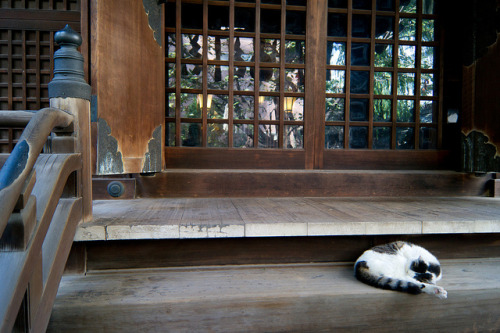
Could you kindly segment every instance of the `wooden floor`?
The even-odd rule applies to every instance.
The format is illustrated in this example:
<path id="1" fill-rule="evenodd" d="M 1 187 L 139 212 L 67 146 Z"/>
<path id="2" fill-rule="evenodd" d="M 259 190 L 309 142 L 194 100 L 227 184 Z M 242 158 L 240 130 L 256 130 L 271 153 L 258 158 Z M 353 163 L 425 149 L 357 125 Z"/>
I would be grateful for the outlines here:
<path id="1" fill-rule="evenodd" d="M 360 283 L 354 278 L 352 265 L 340 264 L 261 265 L 223 266 L 96 272 L 83 275 L 63 277 L 47 332 L 359 332 L 467 332 L 500 331 L 500 259 L 442 260 L 443 278 L 439 284 L 448 291 L 448 299 L 444 300 L 425 294 L 416 296 L 373 288 Z"/>
<path id="2" fill-rule="evenodd" d="M 500 233 L 500 199 L 483 197 L 444 197 L 385 198 L 381 197 L 359 198 L 324 198 L 287 197 L 283 198 L 179 198 L 94 201 L 94 222 L 80 225 L 75 240 L 80 241 L 132 239 L 169 239 L 235 237 L 304 236 L 347 235 L 425 234 L 456 233 Z"/>

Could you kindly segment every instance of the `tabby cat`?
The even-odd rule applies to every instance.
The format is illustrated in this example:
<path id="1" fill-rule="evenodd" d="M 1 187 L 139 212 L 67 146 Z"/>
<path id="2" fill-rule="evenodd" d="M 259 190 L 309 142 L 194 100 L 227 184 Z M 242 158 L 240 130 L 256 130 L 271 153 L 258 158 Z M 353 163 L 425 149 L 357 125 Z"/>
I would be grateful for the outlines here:
<path id="1" fill-rule="evenodd" d="M 442 276 L 440 264 L 436 257 L 422 247 L 407 242 L 397 241 L 388 244 L 376 246 L 364 252 L 358 259 L 355 264 L 355 276 L 359 281 L 378 288 L 386 289 L 405 292 L 412 294 L 419 294 L 423 292 L 436 296 L 441 299 L 447 298 L 447 291 L 435 284 Z"/>

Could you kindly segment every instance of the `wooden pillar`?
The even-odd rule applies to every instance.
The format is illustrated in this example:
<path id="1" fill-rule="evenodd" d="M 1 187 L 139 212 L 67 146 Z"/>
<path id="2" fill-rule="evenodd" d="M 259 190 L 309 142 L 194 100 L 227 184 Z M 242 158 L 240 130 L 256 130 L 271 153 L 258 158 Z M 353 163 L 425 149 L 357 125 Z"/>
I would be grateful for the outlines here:
<path id="1" fill-rule="evenodd" d="M 64 29 L 56 33 L 54 39 L 61 47 L 54 55 L 54 78 L 49 84 L 49 90 L 50 106 L 64 110 L 74 116 L 74 129 L 71 147 L 55 145 L 53 148 L 55 153 L 60 152 L 67 152 L 68 148 L 76 153 L 80 153 L 82 157 L 82 169 L 77 172 L 76 183 L 76 196 L 82 197 L 83 203 L 83 222 L 88 222 L 92 220 L 92 183 L 91 162 L 90 121 L 90 101 L 91 91 L 90 86 L 84 81 L 83 56 L 76 50 L 82 43 L 82 39 L 80 35 L 74 31 L 67 25 Z"/>

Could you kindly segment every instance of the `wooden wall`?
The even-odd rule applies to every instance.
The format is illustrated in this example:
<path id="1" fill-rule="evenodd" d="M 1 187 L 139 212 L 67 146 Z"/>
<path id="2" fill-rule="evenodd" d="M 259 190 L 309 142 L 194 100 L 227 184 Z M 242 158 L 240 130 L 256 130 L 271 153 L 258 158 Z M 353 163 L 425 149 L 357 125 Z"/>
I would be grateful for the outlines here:
<path id="1" fill-rule="evenodd" d="M 93 110 L 94 132 L 96 139 L 96 174 L 118 174 L 140 172 L 160 172 L 163 166 L 162 153 L 164 142 L 164 54 L 161 34 L 162 22 L 162 8 L 156 1 L 116 0 L 92 0 L 90 4 L 91 18 L 91 81 L 93 92 Z"/>

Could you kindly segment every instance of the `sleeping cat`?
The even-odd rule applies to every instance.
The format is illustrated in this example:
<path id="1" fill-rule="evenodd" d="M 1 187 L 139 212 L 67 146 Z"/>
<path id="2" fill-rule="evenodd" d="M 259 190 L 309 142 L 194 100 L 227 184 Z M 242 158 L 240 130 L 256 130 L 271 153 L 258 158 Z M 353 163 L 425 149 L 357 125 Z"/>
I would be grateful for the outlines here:
<path id="1" fill-rule="evenodd" d="M 436 296 L 441 299 L 447 298 L 447 292 L 443 288 L 434 284 L 442 277 L 440 265 L 439 261 L 427 250 L 419 246 L 406 242 L 398 241 L 387 244 L 376 246 L 364 252 L 358 259 L 355 264 L 355 276 L 359 281 L 378 288 L 400 291 L 412 294 L 419 294 L 423 292 Z"/>

